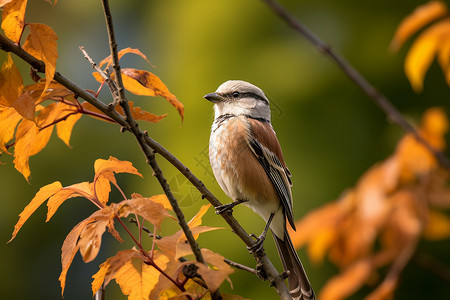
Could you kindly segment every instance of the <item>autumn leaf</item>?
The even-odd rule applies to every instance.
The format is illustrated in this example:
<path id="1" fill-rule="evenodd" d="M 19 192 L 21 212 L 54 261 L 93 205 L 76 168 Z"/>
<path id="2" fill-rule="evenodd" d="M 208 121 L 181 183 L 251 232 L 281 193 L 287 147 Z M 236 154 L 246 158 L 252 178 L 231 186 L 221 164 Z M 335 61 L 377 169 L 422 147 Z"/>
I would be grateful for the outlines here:
<path id="1" fill-rule="evenodd" d="M 31 215 L 35 212 L 38 207 L 50 197 L 63 188 L 60 182 L 57 181 L 53 183 L 45 186 L 41 188 L 35 196 L 28 205 L 27 205 L 19 216 L 19 220 L 15 226 L 14 233 L 13 231 L 12 238 L 8 242 L 8 243 L 12 241 L 16 236 L 18 232 Z"/>
<path id="2" fill-rule="evenodd" d="M 100 266 L 100 270 L 93 276 L 94 280 L 92 286 L 93 294 L 95 294 L 104 282 L 106 286 L 113 278 L 118 283 L 123 293 L 128 296 L 128 299 L 149 299 L 150 293 L 159 280 L 160 272 L 152 266 L 149 265 L 143 262 L 143 254 L 134 249 L 119 251 L 115 256 L 110 258 Z M 164 269 L 168 261 L 166 257 L 158 251 L 155 250 L 152 258 L 154 262 L 160 269 Z"/>
<path id="3" fill-rule="evenodd" d="M 2 7 L 7 4 L 11 2 L 13 0 L 0 0 L 0 7 Z"/>
<path id="4" fill-rule="evenodd" d="M 206 284 L 211 291 L 214 292 L 218 289 L 225 279 L 231 282 L 228 276 L 235 271 L 234 269 L 224 261 L 224 257 L 223 256 L 208 249 L 203 248 L 201 251 L 204 258 L 207 263 L 215 267 L 215 268 L 208 267 L 206 264 L 196 263 L 198 268 L 197 272 L 201 275 Z"/>
<path id="5" fill-rule="evenodd" d="M 129 68 L 124 68 L 126 69 L 122 69 L 122 77 L 125 88 L 131 92 L 137 95 L 157 96 L 161 96 L 165 98 L 170 104 L 176 108 L 182 119 L 183 119 L 184 115 L 184 107 L 182 103 L 171 93 L 169 91 L 165 84 L 161 81 L 159 77 L 150 72 L 142 70 L 133 69 Z"/>
<path id="6" fill-rule="evenodd" d="M 25 178 L 28 182 L 31 173 L 29 166 L 29 158 L 34 155 L 40 152 L 47 144 L 50 138 L 52 131 L 52 127 L 40 130 L 33 121 L 27 120 L 23 120 L 19 125 L 17 129 L 14 156 L 15 157 L 14 162 L 15 167 Z"/>
<path id="7" fill-rule="evenodd" d="M 348 268 L 343 272 L 339 275 L 331 278 L 325 285 L 322 289 L 319 294 L 319 299 L 327 300 L 336 299 L 344 299 L 356 291 L 361 285 L 367 281 L 372 271 L 371 260 L 362 260 Z"/>
<path id="8" fill-rule="evenodd" d="M 146 121 L 152 123 L 156 123 L 160 121 L 165 118 L 167 114 L 160 115 L 156 115 L 143 110 L 139 107 L 134 107 L 134 103 L 131 101 L 128 102 L 133 117 L 135 120 L 139 120 Z M 123 108 L 120 106 L 116 106 L 116 111 L 117 111 L 122 115 L 124 115 Z"/>
<path id="9" fill-rule="evenodd" d="M 5 33 L 6 36 L 14 42 L 17 43 L 19 42 L 24 26 L 24 22 L 27 0 L 17 0 L 13 1 L 2 1 L 4 6 L 2 16 L 2 20 L 1 27 Z"/>
<path id="10" fill-rule="evenodd" d="M 33 98 L 32 98 L 30 94 L 25 92 L 26 93 L 23 93 L 13 102 L 11 106 L 22 116 L 27 119 L 31 121 L 34 121 L 35 117 L 35 102 Z"/>
<path id="11" fill-rule="evenodd" d="M 97 159 L 94 164 L 95 174 L 94 182 L 96 194 L 101 203 L 104 204 L 108 201 L 109 192 L 111 191 L 110 182 L 115 185 L 117 184 L 114 175 L 116 173 L 126 173 L 142 176 L 137 170 L 137 169 L 132 166 L 131 162 L 125 161 L 121 161 L 111 156 L 108 160 L 101 159 Z"/>
<path id="12" fill-rule="evenodd" d="M 140 56 L 144 59 L 150 64 L 151 64 L 147 57 L 138 49 L 134 49 L 129 47 L 124 49 L 123 49 L 118 52 L 118 56 L 119 60 L 126 54 L 131 53 L 131 54 L 135 54 Z M 111 55 L 101 61 L 99 65 L 100 68 L 104 65 L 106 64 L 105 68 L 109 68 L 109 67 L 112 63 L 112 59 Z"/>
<path id="13" fill-rule="evenodd" d="M 430 66 L 436 54 L 439 50 L 443 41 L 450 38 L 450 19 L 446 19 L 436 24 L 426 30 L 418 37 L 409 50 L 405 59 L 405 72 L 413 88 L 416 92 L 420 92 L 422 90 L 424 77 L 426 72 Z"/>
<path id="14" fill-rule="evenodd" d="M 1 104 L 7 106 L 11 106 L 16 100 L 19 96 L 23 87 L 23 81 L 21 75 L 19 71 L 15 65 L 11 57 L 10 53 L 8 53 L 5 62 L 4 62 L 0 71 L 0 94 Z"/>
<path id="15" fill-rule="evenodd" d="M 136 214 L 142 216 L 146 220 L 155 225 L 157 229 L 160 229 L 160 226 L 163 220 L 167 217 L 174 219 L 167 211 L 162 204 L 152 201 L 152 198 L 133 198 L 135 199 L 124 200 L 118 204 L 121 208 L 118 214 L 119 217 L 126 217 L 130 214 Z"/>
<path id="16" fill-rule="evenodd" d="M 56 39 L 57 40 L 58 38 L 52 28 L 47 25 L 43 24 L 37 24 L 33 23 L 27 25 L 30 29 L 30 33 L 27 37 L 23 46 L 24 50 L 25 50 L 37 59 L 41 60 L 45 63 L 45 67 L 46 83 L 44 89 L 45 92 L 50 85 L 55 73 L 56 67 L 56 63 L 58 56 Z"/>
<path id="17" fill-rule="evenodd" d="M 9 153 L 7 147 L 6 149 L 6 145 L 14 136 L 15 130 L 18 123 L 22 120 L 22 116 L 16 112 L 18 111 L 11 107 L 2 107 L 0 110 L 0 148 L 4 153 Z"/>
<path id="18" fill-rule="evenodd" d="M 63 244 L 61 251 L 61 257 L 62 271 L 59 278 L 62 290 L 61 294 L 63 295 L 65 286 L 67 272 L 72 262 L 75 255 L 80 248 L 81 244 L 79 241 L 80 236 L 85 228 L 90 224 L 96 222 L 102 226 L 106 220 L 108 223 L 115 215 L 115 204 L 96 211 L 93 214 L 76 225 L 67 236 Z M 85 247 L 90 245 L 83 244 L 84 248 Z M 94 233 L 100 233 L 98 231 Z"/>
<path id="19" fill-rule="evenodd" d="M 420 29 L 429 23 L 438 18 L 443 16 L 447 13 L 447 9 L 446 4 L 442 1 L 431 1 L 427 3 L 419 6 L 408 16 L 404 19 L 398 27 L 395 33 L 392 41 L 390 47 L 393 51 L 397 51 L 409 37 L 415 33 Z"/>

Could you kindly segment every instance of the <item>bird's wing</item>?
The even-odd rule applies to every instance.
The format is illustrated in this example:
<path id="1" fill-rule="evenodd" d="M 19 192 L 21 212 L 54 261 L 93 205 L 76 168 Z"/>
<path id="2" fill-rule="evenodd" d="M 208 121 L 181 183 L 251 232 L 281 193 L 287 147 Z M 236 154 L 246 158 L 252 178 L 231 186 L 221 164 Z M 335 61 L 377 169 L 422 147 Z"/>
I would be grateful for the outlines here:
<path id="1" fill-rule="evenodd" d="M 275 134 L 270 124 L 258 122 L 252 120 L 251 125 L 252 133 L 249 139 L 250 148 L 263 168 L 273 185 L 285 210 L 285 213 L 290 224 L 295 231 L 295 227 L 293 215 L 293 203 L 291 189 L 292 183 L 290 179 L 290 173 L 283 160 L 281 149 Z"/>

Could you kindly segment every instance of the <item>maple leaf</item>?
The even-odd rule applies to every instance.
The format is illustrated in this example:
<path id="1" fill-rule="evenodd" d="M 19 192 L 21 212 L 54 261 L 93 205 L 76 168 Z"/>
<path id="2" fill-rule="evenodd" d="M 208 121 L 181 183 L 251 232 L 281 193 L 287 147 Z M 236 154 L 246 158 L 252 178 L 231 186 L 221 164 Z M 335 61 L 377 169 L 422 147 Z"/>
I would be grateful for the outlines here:
<path id="1" fill-rule="evenodd" d="M 23 87 L 23 81 L 21 75 L 19 71 L 15 65 L 11 57 L 10 53 L 8 53 L 5 62 L 4 62 L 0 71 L 0 94 L 1 104 L 7 106 L 11 106 L 16 100 L 19 96 Z"/>
<path id="2" fill-rule="evenodd" d="M 144 257 L 141 252 L 134 249 L 119 251 L 115 256 L 110 258 L 101 265 L 99 271 L 93 276 L 94 280 L 92 286 L 93 293 L 94 295 L 103 284 L 106 285 L 113 279 L 115 279 L 124 294 L 128 295 L 128 299 L 149 299 L 150 293 L 157 283 L 160 275 L 160 272 L 152 266 L 151 266 L 143 262 Z M 161 269 L 165 268 L 168 261 L 166 257 L 158 251 L 154 251 L 152 259 L 154 263 Z"/>
<path id="3" fill-rule="evenodd" d="M 169 92 L 169 91 L 165 84 L 161 81 L 159 77 L 150 72 L 144 70 L 140 70 L 129 68 L 123 68 L 122 71 L 122 77 L 125 88 L 134 94 L 138 95 L 157 96 L 161 96 L 165 98 L 171 105 L 175 107 L 183 120 L 184 114 L 184 107 L 182 103 L 178 101 L 175 95 Z"/>
<path id="4" fill-rule="evenodd" d="M 101 159 L 97 159 L 94 164 L 95 174 L 94 182 L 94 186 L 97 197 L 103 205 L 108 201 L 109 193 L 111 191 L 110 182 L 117 186 L 117 183 L 114 176 L 115 173 L 126 173 L 142 176 L 137 170 L 137 169 L 132 166 L 131 162 L 125 161 L 121 161 L 111 156 L 110 156 L 108 160 Z"/>
<path id="5" fill-rule="evenodd" d="M 56 182 L 45 186 L 40 189 L 35 196 L 28 205 L 27 205 L 19 216 L 19 220 L 16 224 L 12 237 L 8 242 L 8 243 L 12 241 L 16 236 L 18 232 L 31 215 L 32 215 L 41 204 L 54 194 L 62 189 L 62 186 L 60 182 L 56 181 Z"/>
<path id="6" fill-rule="evenodd" d="M 231 282 L 228 276 L 235 271 L 234 269 L 224 261 L 224 257 L 223 256 L 208 249 L 203 248 L 201 251 L 204 258 L 206 262 L 215 268 L 211 268 L 206 265 L 197 262 L 196 264 L 198 268 L 197 272 L 201 275 L 206 284 L 211 291 L 214 292 L 218 289 L 226 278 L 231 284 Z"/>
<path id="7" fill-rule="evenodd" d="M 14 1 L 3 1 L 4 8 L 3 8 L 1 28 L 4 30 L 6 36 L 14 42 L 18 43 L 22 34 L 24 26 L 24 22 L 27 0 L 16 0 Z"/>
<path id="8" fill-rule="evenodd" d="M 39 24 L 33 23 L 27 25 L 30 29 L 30 33 L 27 37 L 23 46 L 24 50 L 36 58 L 43 61 L 45 65 L 46 85 L 45 83 L 44 91 L 48 89 L 53 78 L 56 68 L 56 63 L 58 56 L 56 39 L 57 40 L 58 38 L 52 28 L 44 24 Z"/>

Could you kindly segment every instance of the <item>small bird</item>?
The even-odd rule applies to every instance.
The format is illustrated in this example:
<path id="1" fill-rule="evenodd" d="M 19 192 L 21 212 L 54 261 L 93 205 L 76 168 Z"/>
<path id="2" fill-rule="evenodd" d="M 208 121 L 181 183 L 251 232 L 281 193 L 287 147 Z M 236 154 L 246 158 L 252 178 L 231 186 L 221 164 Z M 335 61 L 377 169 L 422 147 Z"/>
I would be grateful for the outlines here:
<path id="1" fill-rule="evenodd" d="M 205 95 L 204 98 L 214 103 L 215 120 L 212 125 L 209 146 L 209 156 L 212 169 L 216 179 L 222 189 L 234 202 L 217 207 L 215 212 L 222 213 L 231 211 L 234 206 L 240 203 L 245 203 L 263 218 L 266 222 L 266 228 L 258 238 L 256 244 L 249 250 L 256 251 L 262 248 L 262 243 L 269 228 L 271 229 L 285 271 L 289 271 L 288 279 L 291 296 L 295 299 L 315 299 L 315 295 L 301 262 L 294 248 L 286 227 L 286 218 L 294 231 L 293 205 L 291 189 L 291 175 L 284 161 L 281 148 L 270 121 L 271 117 L 269 101 L 261 89 L 247 82 L 238 80 L 230 80 L 219 86 L 216 92 Z"/>

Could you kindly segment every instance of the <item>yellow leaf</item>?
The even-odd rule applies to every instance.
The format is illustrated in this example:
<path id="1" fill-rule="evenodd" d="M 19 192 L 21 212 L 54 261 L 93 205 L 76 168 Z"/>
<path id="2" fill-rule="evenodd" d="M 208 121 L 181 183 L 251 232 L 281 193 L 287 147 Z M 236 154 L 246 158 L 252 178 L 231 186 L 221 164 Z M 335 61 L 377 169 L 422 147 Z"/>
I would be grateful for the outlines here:
<path id="1" fill-rule="evenodd" d="M 4 62 L 0 71 L 0 93 L 2 101 L 1 104 L 7 106 L 11 106 L 16 100 L 19 96 L 23 87 L 23 81 L 21 75 L 19 71 L 15 65 L 11 57 L 10 52 L 7 55 L 6 61 Z"/>
<path id="2" fill-rule="evenodd" d="M 210 207 L 211 205 L 212 204 L 208 204 L 202 206 L 199 211 L 188 223 L 189 227 L 192 228 L 198 226 L 200 226 L 202 223 L 202 218 L 206 213 Z"/>
<path id="3" fill-rule="evenodd" d="M 389 47 L 396 52 L 408 38 L 416 32 L 427 24 L 436 19 L 443 16 L 447 13 L 447 9 L 446 4 L 442 1 L 431 1 L 427 3 L 419 6 L 408 16 L 402 21 L 394 35 L 394 37 Z"/>
<path id="4" fill-rule="evenodd" d="M 56 39 L 57 40 L 58 38 L 52 28 L 47 25 L 43 24 L 37 24 L 33 23 L 27 25 L 30 29 L 30 33 L 25 42 L 23 46 L 24 50 L 25 50 L 37 59 L 42 60 L 45 64 L 45 69 L 46 83 L 44 89 L 45 92 L 50 85 L 55 73 L 56 67 L 56 63 L 58 56 Z M 40 96 L 42 97 L 44 93 Z"/>
<path id="5" fill-rule="evenodd" d="M 450 19 L 445 20 L 435 24 L 423 32 L 415 41 L 411 47 L 405 59 L 405 72 L 412 87 L 416 92 L 420 92 L 423 87 L 423 82 L 425 74 L 432 62 L 441 44 L 441 41 L 449 35 L 450 29 Z"/>
<path id="6" fill-rule="evenodd" d="M 211 268 L 205 265 L 200 263 L 195 263 L 199 269 L 197 271 L 202 277 L 209 289 L 213 292 L 217 290 L 225 279 L 229 280 L 228 276 L 235 270 L 225 262 L 223 256 L 208 249 L 203 248 L 201 251 L 204 258 L 207 263 L 212 265 L 216 268 Z"/>
<path id="7" fill-rule="evenodd" d="M 35 196 L 28 205 L 27 205 L 19 216 L 19 220 L 15 226 L 14 233 L 13 231 L 12 238 L 8 242 L 8 243 L 14 239 L 19 231 L 23 225 L 28 219 L 36 210 L 40 205 L 50 197 L 62 189 L 62 186 L 60 182 L 57 181 L 51 184 L 50 184 L 43 187 L 37 192 Z"/>
<path id="8" fill-rule="evenodd" d="M 449 36 L 445 39 L 441 41 L 438 54 L 438 60 L 440 65 L 442 69 L 448 85 L 450 85 L 450 34 L 449 32 Z"/>
<path id="9" fill-rule="evenodd" d="M 52 127 L 47 128 L 42 130 L 39 129 L 34 122 L 27 120 L 23 120 L 19 125 L 17 129 L 16 136 L 16 140 L 14 154 L 14 163 L 15 167 L 25 178 L 28 182 L 31 172 L 29 166 L 29 158 L 34 155 L 41 151 L 47 144 L 51 135 L 52 131 Z"/>
<path id="10" fill-rule="evenodd" d="M 429 210 L 428 222 L 423 233 L 425 238 L 431 240 L 440 240 L 445 239 L 450 237 L 450 217 L 443 213 L 439 211 L 435 210 Z"/>
<path id="11" fill-rule="evenodd" d="M 59 122 L 56 124 L 57 134 L 60 139 L 69 147 L 71 147 L 70 145 L 70 141 L 72 130 L 76 122 L 81 118 L 81 114 L 73 114 L 75 115 L 70 115 L 68 118 L 63 121 Z"/>
<path id="12" fill-rule="evenodd" d="M 92 286 L 92 290 L 94 295 L 99 290 L 102 285 L 106 286 L 114 277 L 117 271 L 121 268 L 133 258 L 139 258 L 143 255 L 138 251 L 134 249 L 129 249 L 127 250 L 123 250 L 118 252 L 115 256 L 108 258 L 105 262 L 101 264 L 98 272 L 92 276 L 94 280 L 93 279 Z"/>
<path id="13" fill-rule="evenodd" d="M 158 282 L 160 273 L 157 269 L 144 263 L 141 258 L 135 258 L 122 266 L 116 273 L 114 277 L 116 281 L 119 285 L 123 294 L 128 295 L 128 299 L 133 300 L 147 300 L 152 290 Z M 158 252 L 155 252 L 153 258 L 154 262 L 160 269 L 164 269 L 168 261 L 166 257 Z"/>
<path id="14" fill-rule="evenodd" d="M 131 92 L 137 95 L 157 96 L 161 96 L 165 98 L 171 105 L 175 107 L 183 120 L 184 114 L 184 107 L 182 103 L 178 101 L 175 95 L 169 92 L 169 91 L 165 84 L 161 81 L 159 77 L 148 71 L 126 68 L 122 70 L 122 77 L 125 88 Z"/>
<path id="15" fill-rule="evenodd" d="M 4 153 L 9 153 L 7 148 L 6 150 L 6 145 L 14 136 L 15 129 L 18 123 L 18 122 L 22 120 L 22 116 L 18 114 L 14 108 L 8 107 L 3 107 L 0 112 L 0 148 Z"/>
<path id="16" fill-rule="evenodd" d="M 24 26 L 24 20 L 27 2 L 27 0 L 15 0 L 5 5 L 3 9 L 1 27 L 4 31 L 6 36 L 14 42 L 17 43 L 19 42 Z"/>
<path id="17" fill-rule="evenodd" d="M 78 244 L 80 247 L 80 253 L 85 263 L 89 262 L 95 259 L 100 249 L 102 236 L 106 229 L 111 219 L 103 219 L 87 224 L 81 232 L 79 237 Z M 113 216 L 110 217 L 113 218 Z"/>

